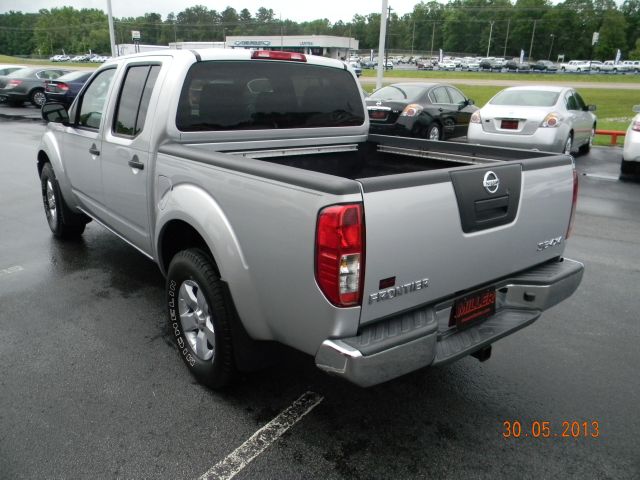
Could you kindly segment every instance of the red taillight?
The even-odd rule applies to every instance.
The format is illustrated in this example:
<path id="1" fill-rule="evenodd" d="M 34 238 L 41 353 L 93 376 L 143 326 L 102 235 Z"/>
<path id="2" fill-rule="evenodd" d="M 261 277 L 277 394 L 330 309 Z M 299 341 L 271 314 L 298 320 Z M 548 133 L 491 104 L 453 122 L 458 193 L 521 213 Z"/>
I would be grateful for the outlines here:
<path id="1" fill-rule="evenodd" d="M 571 212 L 568 226 L 566 234 L 564 239 L 568 239 L 572 232 L 578 196 L 579 185 L 578 180 L 578 176 L 577 172 L 574 166 L 573 173 L 573 188 L 572 201 Z"/>
<path id="2" fill-rule="evenodd" d="M 329 206 L 321 210 L 318 216 L 316 236 L 316 260 L 315 271 L 317 283 L 324 294 L 333 304 L 339 307 L 347 307 L 361 304 L 362 295 L 364 264 L 364 228 L 363 207 L 361 203 Z"/>
<path id="3" fill-rule="evenodd" d="M 19 80 L 13 79 L 9 81 L 8 84 L 9 87 L 15 87 L 21 84 L 22 82 L 22 80 Z"/>
<path id="4" fill-rule="evenodd" d="M 69 90 L 69 86 L 66 83 L 60 82 L 58 83 L 57 84 L 57 90 L 60 92 L 66 92 Z"/>
<path id="5" fill-rule="evenodd" d="M 251 58 L 254 59 L 261 59 L 282 60 L 291 61 L 306 62 L 307 60 L 305 55 L 303 54 L 293 52 L 277 51 L 258 50 L 253 52 Z"/>

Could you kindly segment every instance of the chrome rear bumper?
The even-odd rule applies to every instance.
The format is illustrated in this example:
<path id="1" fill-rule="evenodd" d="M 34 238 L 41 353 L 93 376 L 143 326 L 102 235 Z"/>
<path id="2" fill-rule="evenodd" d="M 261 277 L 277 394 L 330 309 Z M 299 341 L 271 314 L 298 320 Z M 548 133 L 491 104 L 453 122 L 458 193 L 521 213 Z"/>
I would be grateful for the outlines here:
<path id="1" fill-rule="evenodd" d="M 495 283 L 497 293 L 496 313 L 483 322 L 460 331 L 449 327 L 449 317 L 454 298 L 402 314 L 362 328 L 358 336 L 346 338 L 324 340 L 315 357 L 316 365 L 328 373 L 342 377 L 363 387 L 379 384 L 426 366 L 449 363 L 490 345 L 497 340 L 531 324 L 546 310 L 572 295 L 580 284 L 584 269 L 583 264 L 569 259 L 562 259 L 549 262 Z"/>

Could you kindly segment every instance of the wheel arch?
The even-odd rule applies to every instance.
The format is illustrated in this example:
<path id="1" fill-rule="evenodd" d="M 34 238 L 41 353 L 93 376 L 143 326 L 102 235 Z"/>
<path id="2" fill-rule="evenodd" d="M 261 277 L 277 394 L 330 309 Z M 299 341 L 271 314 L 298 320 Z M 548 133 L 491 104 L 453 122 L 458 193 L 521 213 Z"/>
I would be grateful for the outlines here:
<path id="1" fill-rule="evenodd" d="M 167 205 L 171 205 L 171 209 L 160 210 L 156 223 L 155 253 L 160 270 L 166 276 L 172 257 L 180 251 L 189 248 L 199 248 L 209 255 L 220 277 L 227 286 L 244 327 L 252 338 L 270 340 L 272 335 L 264 317 L 263 310 L 260 305 L 250 270 L 232 226 L 221 207 L 208 193 L 194 185 L 183 185 L 175 187 L 166 194 L 170 197 L 167 201 Z"/>

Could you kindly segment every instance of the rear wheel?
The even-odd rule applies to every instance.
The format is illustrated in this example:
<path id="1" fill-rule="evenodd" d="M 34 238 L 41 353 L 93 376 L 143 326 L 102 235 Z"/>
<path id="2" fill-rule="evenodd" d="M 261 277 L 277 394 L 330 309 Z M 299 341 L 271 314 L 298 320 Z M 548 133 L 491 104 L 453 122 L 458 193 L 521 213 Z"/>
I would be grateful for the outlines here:
<path id="1" fill-rule="evenodd" d="M 595 134 L 595 126 L 593 126 L 588 140 L 585 144 L 580 147 L 579 151 L 581 154 L 585 154 L 589 153 L 590 150 L 593 143 L 593 141 Z"/>
<path id="2" fill-rule="evenodd" d="M 182 359 L 198 381 L 214 389 L 219 389 L 228 385 L 234 376 L 235 368 L 232 345 L 231 321 L 233 309 L 212 260 L 200 249 L 188 249 L 178 253 L 171 261 L 167 276 L 167 298 L 170 327 Z"/>
<path id="3" fill-rule="evenodd" d="M 426 139 L 435 141 L 437 140 L 441 140 L 442 134 L 441 128 L 439 124 L 434 123 L 427 128 Z"/>
<path id="4" fill-rule="evenodd" d="M 640 168 L 638 168 L 638 162 L 627 161 L 623 159 L 621 162 L 620 173 L 620 177 L 626 177 L 631 176 L 635 174 L 640 174 Z"/>
<path id="5" fill-rule="evenodd" d="M 38 107 L 42 107 L 46 101 L 46 97 L 43 89 L 35 89 L 31 92 L 30 97 L 30 101 L 34 106 Z"/>
<path id="6" fill-rule="evenodd" d="M 563 154 L 570 155 L 572 150 L 573 144 L 573 136 L 571 133 L 566 140 L 565 143 L 563 150 Z"/>
<path id="7" fill-rule="evenodd" d="M 50 163 L 46 163 L 43 168 L 41 174 L 41 190 L 44 208 L 48 224 L 55 237 L 62 238 L 72 238 L 80 236 L 84 232 L 87 221 L 84 215 L 72 212 L 66 204 L 61 194 L 59 186 L 52 167 Z"/>

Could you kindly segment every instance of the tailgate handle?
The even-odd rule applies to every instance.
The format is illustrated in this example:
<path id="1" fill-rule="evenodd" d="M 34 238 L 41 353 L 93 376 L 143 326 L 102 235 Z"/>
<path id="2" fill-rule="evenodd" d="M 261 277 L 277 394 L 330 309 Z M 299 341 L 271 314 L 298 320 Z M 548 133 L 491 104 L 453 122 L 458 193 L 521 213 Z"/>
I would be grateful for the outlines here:
<path id="1" fill-rule="evenodd" d="M 475 206 L 475 211 L 476 221 L 480 222 L 485 221 L 492 220 L 508 215 L 509 199 L 509 195 L 505 195 L 500 197 L 484 200 L 475 201 L 474 208 Z"/>

